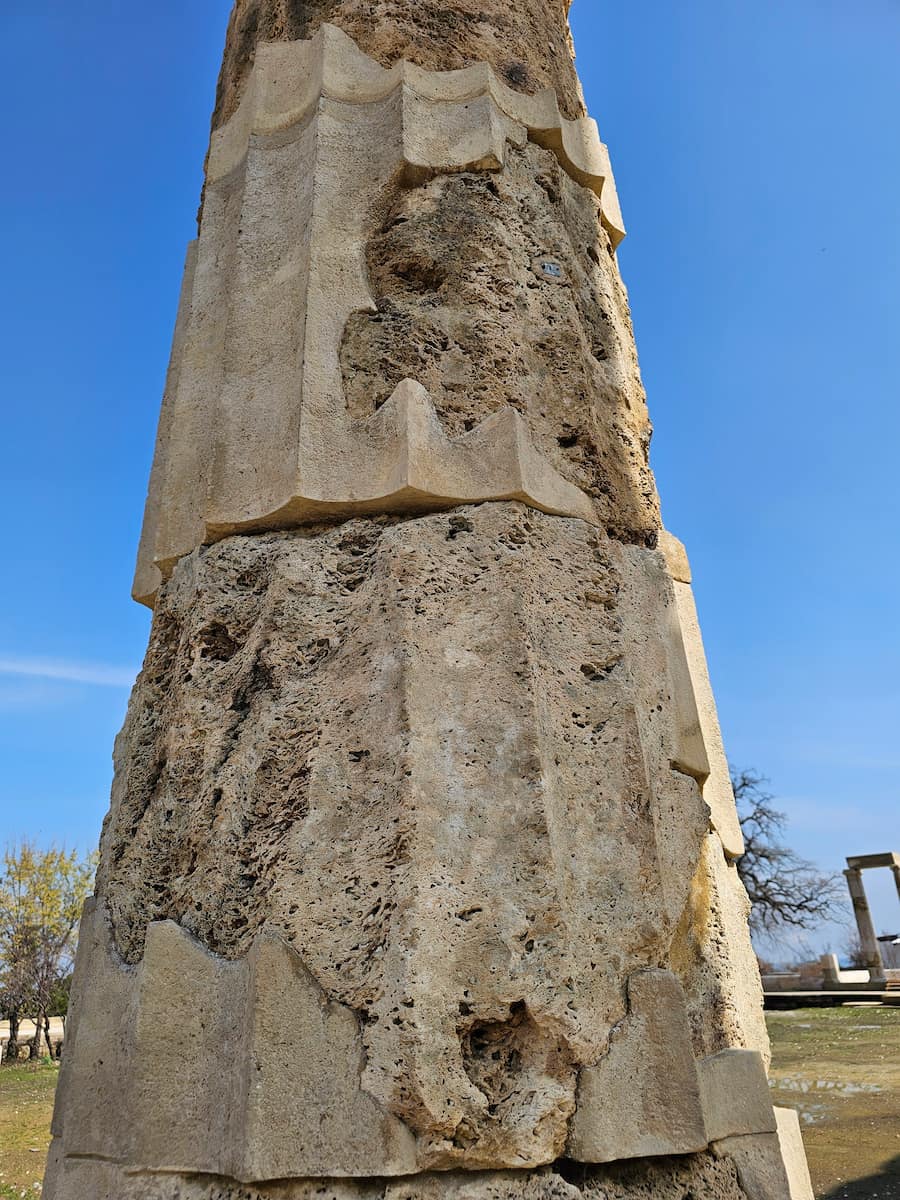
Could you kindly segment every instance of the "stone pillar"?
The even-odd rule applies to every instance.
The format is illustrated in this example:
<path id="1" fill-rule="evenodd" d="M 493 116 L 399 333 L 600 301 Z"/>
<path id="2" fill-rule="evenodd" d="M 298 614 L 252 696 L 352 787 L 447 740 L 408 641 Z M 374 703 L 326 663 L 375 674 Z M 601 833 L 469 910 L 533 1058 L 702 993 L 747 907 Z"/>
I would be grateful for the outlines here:
<path id="1" fill-rule="evenodd" d="M 238 0 L 231 19 L 211 138 L 199 236 L 189 251 L 136 572 L 134 596 L 155 608 L 150 645 L 116 749 L 116 771 L 95 893 L 82 924 L 46 1195 L 51 1200 L 313 1200 L 402 1200 L 684 1194 L 728 1200 L 788 1197 L 790 1188 L 764 1074 L 768 1048 L 736 857 L 742 848 L 683 551 L 663 535 L 648 455 L 650 428 L 616 250 L 624 234 L 608 153 L 582 104 L 562 1 Z"/>
<path id="2" fill-rule="evenodd" d="M 884 966 L 863 883 L 862 870 L 851 867 L 844 872 L 847 881 L 859 933 L 861 949 L 867 966 L 871 971 L 873 982 L 884 978 Z"/>

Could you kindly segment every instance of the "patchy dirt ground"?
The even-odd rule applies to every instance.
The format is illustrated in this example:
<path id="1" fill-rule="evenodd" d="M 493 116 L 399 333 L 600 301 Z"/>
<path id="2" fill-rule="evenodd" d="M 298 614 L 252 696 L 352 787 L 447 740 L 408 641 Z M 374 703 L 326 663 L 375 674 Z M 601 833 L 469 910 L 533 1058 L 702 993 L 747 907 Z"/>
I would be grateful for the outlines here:
<path id="1" fill-rule="evenodd" d="M 804 1009 L 766 1014 L 773 1045 L 772 1085 L 774 1103 L 799 1109 L 815 1192 L 821 1200 L 900 1200 L 900 1008 L 854 1007 L 828 1009 Z"/>
<path id="2" fill-rule="evenodd" d="M 772 1081 L 774 1102 L 800 1110 L 815 1190 L 819 1200 L 900 1200 L 900 1008 L 853 1007 L 838 1009 L 808 1009 L 766 1014 L 774 1050 Z M 0 1200 L 38 1194 L 49 1139 L 49 1126 L 58 1068 L 42 1064 L 0 1068 Z"/>
<path id="3" fill-rule="evenodd" d="M 0 1200 L 39 1195 L 50 1138 L 50 1124 L 53 1101 L 59 1066 L 40 1063 L 34 1066 L 27 1064 L 0 1067 Z"/>

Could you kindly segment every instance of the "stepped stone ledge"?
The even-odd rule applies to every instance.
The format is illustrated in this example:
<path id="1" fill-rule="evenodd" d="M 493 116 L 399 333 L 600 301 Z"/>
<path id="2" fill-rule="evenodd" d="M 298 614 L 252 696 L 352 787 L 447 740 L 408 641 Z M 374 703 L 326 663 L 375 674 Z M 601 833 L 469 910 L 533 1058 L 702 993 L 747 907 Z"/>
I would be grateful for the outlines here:
<path id="1" fill-rule="evenodd" d="M 129 966 L 116 953 L 107 905 L 91 899 L 83 916 L 71 1049 L 64 1064 L 54 1122 L 54 1159 L 76 1175 L 82 1162 L 114 1164 L 126 1173 L 221 1177 L 251 1185 L 277 1179 L 404 1177 L 457 1166 L 484 1167 L 477 1155 L 437 1150 L 365 1089 L 365 1051 L 358 1013 L 328 995 L 285 940 L 269 930 L 258 934 L 246 955 L 236 961 L 213 954 L 173 921 L 150 922 L 141 961 Z M 581 1069 L 576 1102 L 563 1105 L 566 1157 L 589 1165 L 697 1154 L 711 1148 L 722 1156 L 734 1145 L 739 1169 L 747 1146 L 768 1145 L 778 1126 L 758 1053 L 734 1048 L 694 1061 L 683 988 L 671 971 L 637 971 L 627 982 L 628 1006 L 598 1064 Z M 490 1148 L 493 1168 L 547 1168 L 563 1154 L 559 1141 L 537 1138 L 530 1154 L 520 1144 Z M 106 1002 L 85 1004 L 85 987 L 102 987 Z M 766 1172 L 778 1174 L 781 1158 L 766 1152 Z"/>
<path id="2" fill-rule="evenodd" d="M 359 105 L 378 103 L 399 94 L 397 110 L 407 170 L 431 172 L 466 169 L 482 164 L 498 170 L 504 163 L 504 141 L 529 138 L 553 152 L 569 175 L 600 197 L 603 221 L 616 247 L 626 235 L 607 147 L 601 140 L 595 120 L 588 117 L 569 119 L 562 115 L 556 92 L 551 87 L 532 95 L 509 88 L 486 62 L 452 71 L 428 71 L 404 59 L 387 69 L 363 52 L 342 29 L 325 22 L 312 39 L 259 44 L 236 113 L 212 135 L 207 168 L 208 183 L 222 178 L 243 164 L 253 137 L 280 133 L 309 119 L 324 99 Z"/>
<path id="3" fill-rule="evenodd" d="M 604 523 L 603 508 L 626 517 L 649 539 L 655 522 L 646 444 L 650 440 L 617 273 L 571 249 L 559 251 L 573 236 L 595 243 L 599 223 L 612 251 L 624 234 L 606 149 L 589 119 L 566 120 L 551 90 L 530 97 L 505 86 L 485 63 L 453 72 L 429 72 L 404 61 L 386 70 L 359 50 L 344 32 L 326 23 L 310 41 L 260 45 L 237 112 L 212 136 L 199 240 L 189 249 L 133 590 L 135 598 L 150 605 L 176 561 L 196 546 L 233 534 L 380 511 L 411 511 L 513 497 L 547 511 Z M 516 277 L 520 294 L 539 306 L 513 340 L 523 345 L 563 319 L 573 326 L 570 347 L 588 337 L 621 416 L 607 434 L 591 429 L 611 419 L 600 411 L 574 414 L 551 435 L 542 384 L 525 380 L 518 387 L 514 370 L 496 387 L 466 342 L 481 339 L 471 319 L 485 301 L 449 284 L 440 340 L 451 348 L 439 365 L 441 392 L 460 393 L 459 362 L 464 356 L 474 395 L 468 406 L 474 414 L 454 430 L 452 417 L 428 399 L 430 377 L 393 380 L 393 395 L 362 398 L 355 380 L 381 387 L 384 367 L 377 366 L 379 323 L 396 309 L 392 293 L 409 275 L 408 252 L 401 245 L 387 282 L 376 289 L 381 210 L 398 191 L 417 212 L 427 214 L 435 202 L 427 181 L 460 173 L 509 175 L 509 215 L 484 232 L 493 252 L 512 238 L 534 238 L 537 231 L 506 230 L 525 189 L 552 187 L 542 155 L 553 154 L 572 193 L 562 231 L 550 229 L 529 249 L 516 245 L 515 255 L 527 255 Z M 411 267 L 425 279 L 470 249 L 449 229 L 443 234 L 451 242 L 433 269 L 418 261 Z M 434 335 L 426 328 L 410 333 L 411 367 L 434 355 Z M 622 471 L 622 443 L 634 446 L 634 465 Z M 491 299 L 507 324 L 509 307 L 502 293 Z M 449 416 L 453 437 L 441 437 L 440 422 Z M 599 328 L 578 333 L 589 318 Z"/>

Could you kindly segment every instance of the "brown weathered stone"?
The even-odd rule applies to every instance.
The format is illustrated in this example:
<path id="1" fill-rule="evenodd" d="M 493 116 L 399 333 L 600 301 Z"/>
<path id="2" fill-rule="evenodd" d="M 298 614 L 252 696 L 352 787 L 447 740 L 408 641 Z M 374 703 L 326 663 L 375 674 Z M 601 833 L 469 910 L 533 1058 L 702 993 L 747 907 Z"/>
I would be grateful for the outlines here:
<path id="1" fill-rule="evenodd" d="M 158 603 L 148 656 L 123 735 L 97 887 L 111 908 L 118 947 L 130 962 L 140 958 L 147 921 L 175 919 L 217 954 L 240 959 L 265 925 L 292 944 L 327 995 L 364 1016 L 365 1088 L 417 1133 L 426 1165 L 548 1163 L 564 1150 L 579 1066 L 597 1060 L 624 1008 L 622 980 L 662 959 L 687 900 L 708 818 L 696 781 L 670 766 L 683 757 L 674 694 L 679 649 L 661 630 L 674 606 L 672 584 L 659 554 L 619 543 L 581 521 L 556 519 L 518 505 L 488 505 L 404 521 L 357 521 L 329 530 L 228 539 L 182 561 Z"/>
<path id="2" fill-rule="evenodd" d="M 582 116 L 584 109 L 566 22 L 569 0 L 522 0 L 514 5 L 498 0 L 296 0 L 237 0 L 230 20 L 212 127 L 222 126 L 236 110 L 257 47 L 261 42 L 309 39 L 325 21 L 338 25 L 384 67 L 404 58 L 428 70 L 454 70 L 482 62 L 489 63 L 511 87 L 530 93 L 549 87 L 555 90 L 568 117 Z"/>
<path id="3" fill-rule="evenodd" d="M 569 50 L 565 0 L 236 0 L 226 46 L 198 240 L 189 252 L 136 573 L 135 596 L 155 606 L 150 646 L 117 747 L 112 803 L 103 834 L 96 901 L 85 914 L 46 1200 L 607 1200 L 781 1200 L 788 1185 L 780 1148 L 754 1050 L 767 1051 L 745 899 L 732 860 L 741 848 L 684 557 L 664 535 L 648 459 L 650 427 L 615 249 L 624 235 L 607 150 L 584 109 Z M 722 1113 L 723 1070 L 747 1093 Z M 797 1130 L 783 1122 L 786 1161 L 797 1157 Z M 577 1164 L 565 1155 L 621 1161 L 605 1168 Z"/>
<path id="4" fill-rule="evenodd" d="M 687 1194 L 703 1200 L 748 1200 L 748 1194 L 740 1187 L 734 1162 L 705 1154 L 601 1167 L 580 1167 L 572 1163 L 563 1175 L 550 1168 L 537 1171 L 445 1172 L 396 1181 L 301 1180 L 244 1187 L 220 1180 L 174 1175 L 126 1174 L 113 1165 L 89 1160 L 76 1160 L 63 1164 L 51 1159 L 52 1176 L 59 1200 L 583 1200 L 683 1200 Z"/>

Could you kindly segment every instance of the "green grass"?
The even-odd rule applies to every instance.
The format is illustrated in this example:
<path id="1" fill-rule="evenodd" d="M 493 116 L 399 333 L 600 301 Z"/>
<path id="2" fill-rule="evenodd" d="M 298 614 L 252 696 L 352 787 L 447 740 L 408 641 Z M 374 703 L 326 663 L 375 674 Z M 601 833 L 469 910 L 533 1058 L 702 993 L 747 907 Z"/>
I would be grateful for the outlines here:
<path id="1" fill-rule="evenodd" d="M 772 1091 L 774 1103 L 799 1110 L 815 1193 L 830 1200 L 900 1200 L 900 1008 L 847 1007 L 830 1009 L 809 1009 L 767 1013 L 767 1022 L 773 1046 Z"/>
<path id="2" fill-rule="evenodd" d="M 18 1200 L 23 1195 L 35 1197 L 40 1192 L 33 1187 L 42 1180 L 50 1138 L 49 1129 L 58 1071 L 58 1065 L 42 1062 L 34 1065 L 22 1064 L 0 1067 L 0 1200 Z"/>

